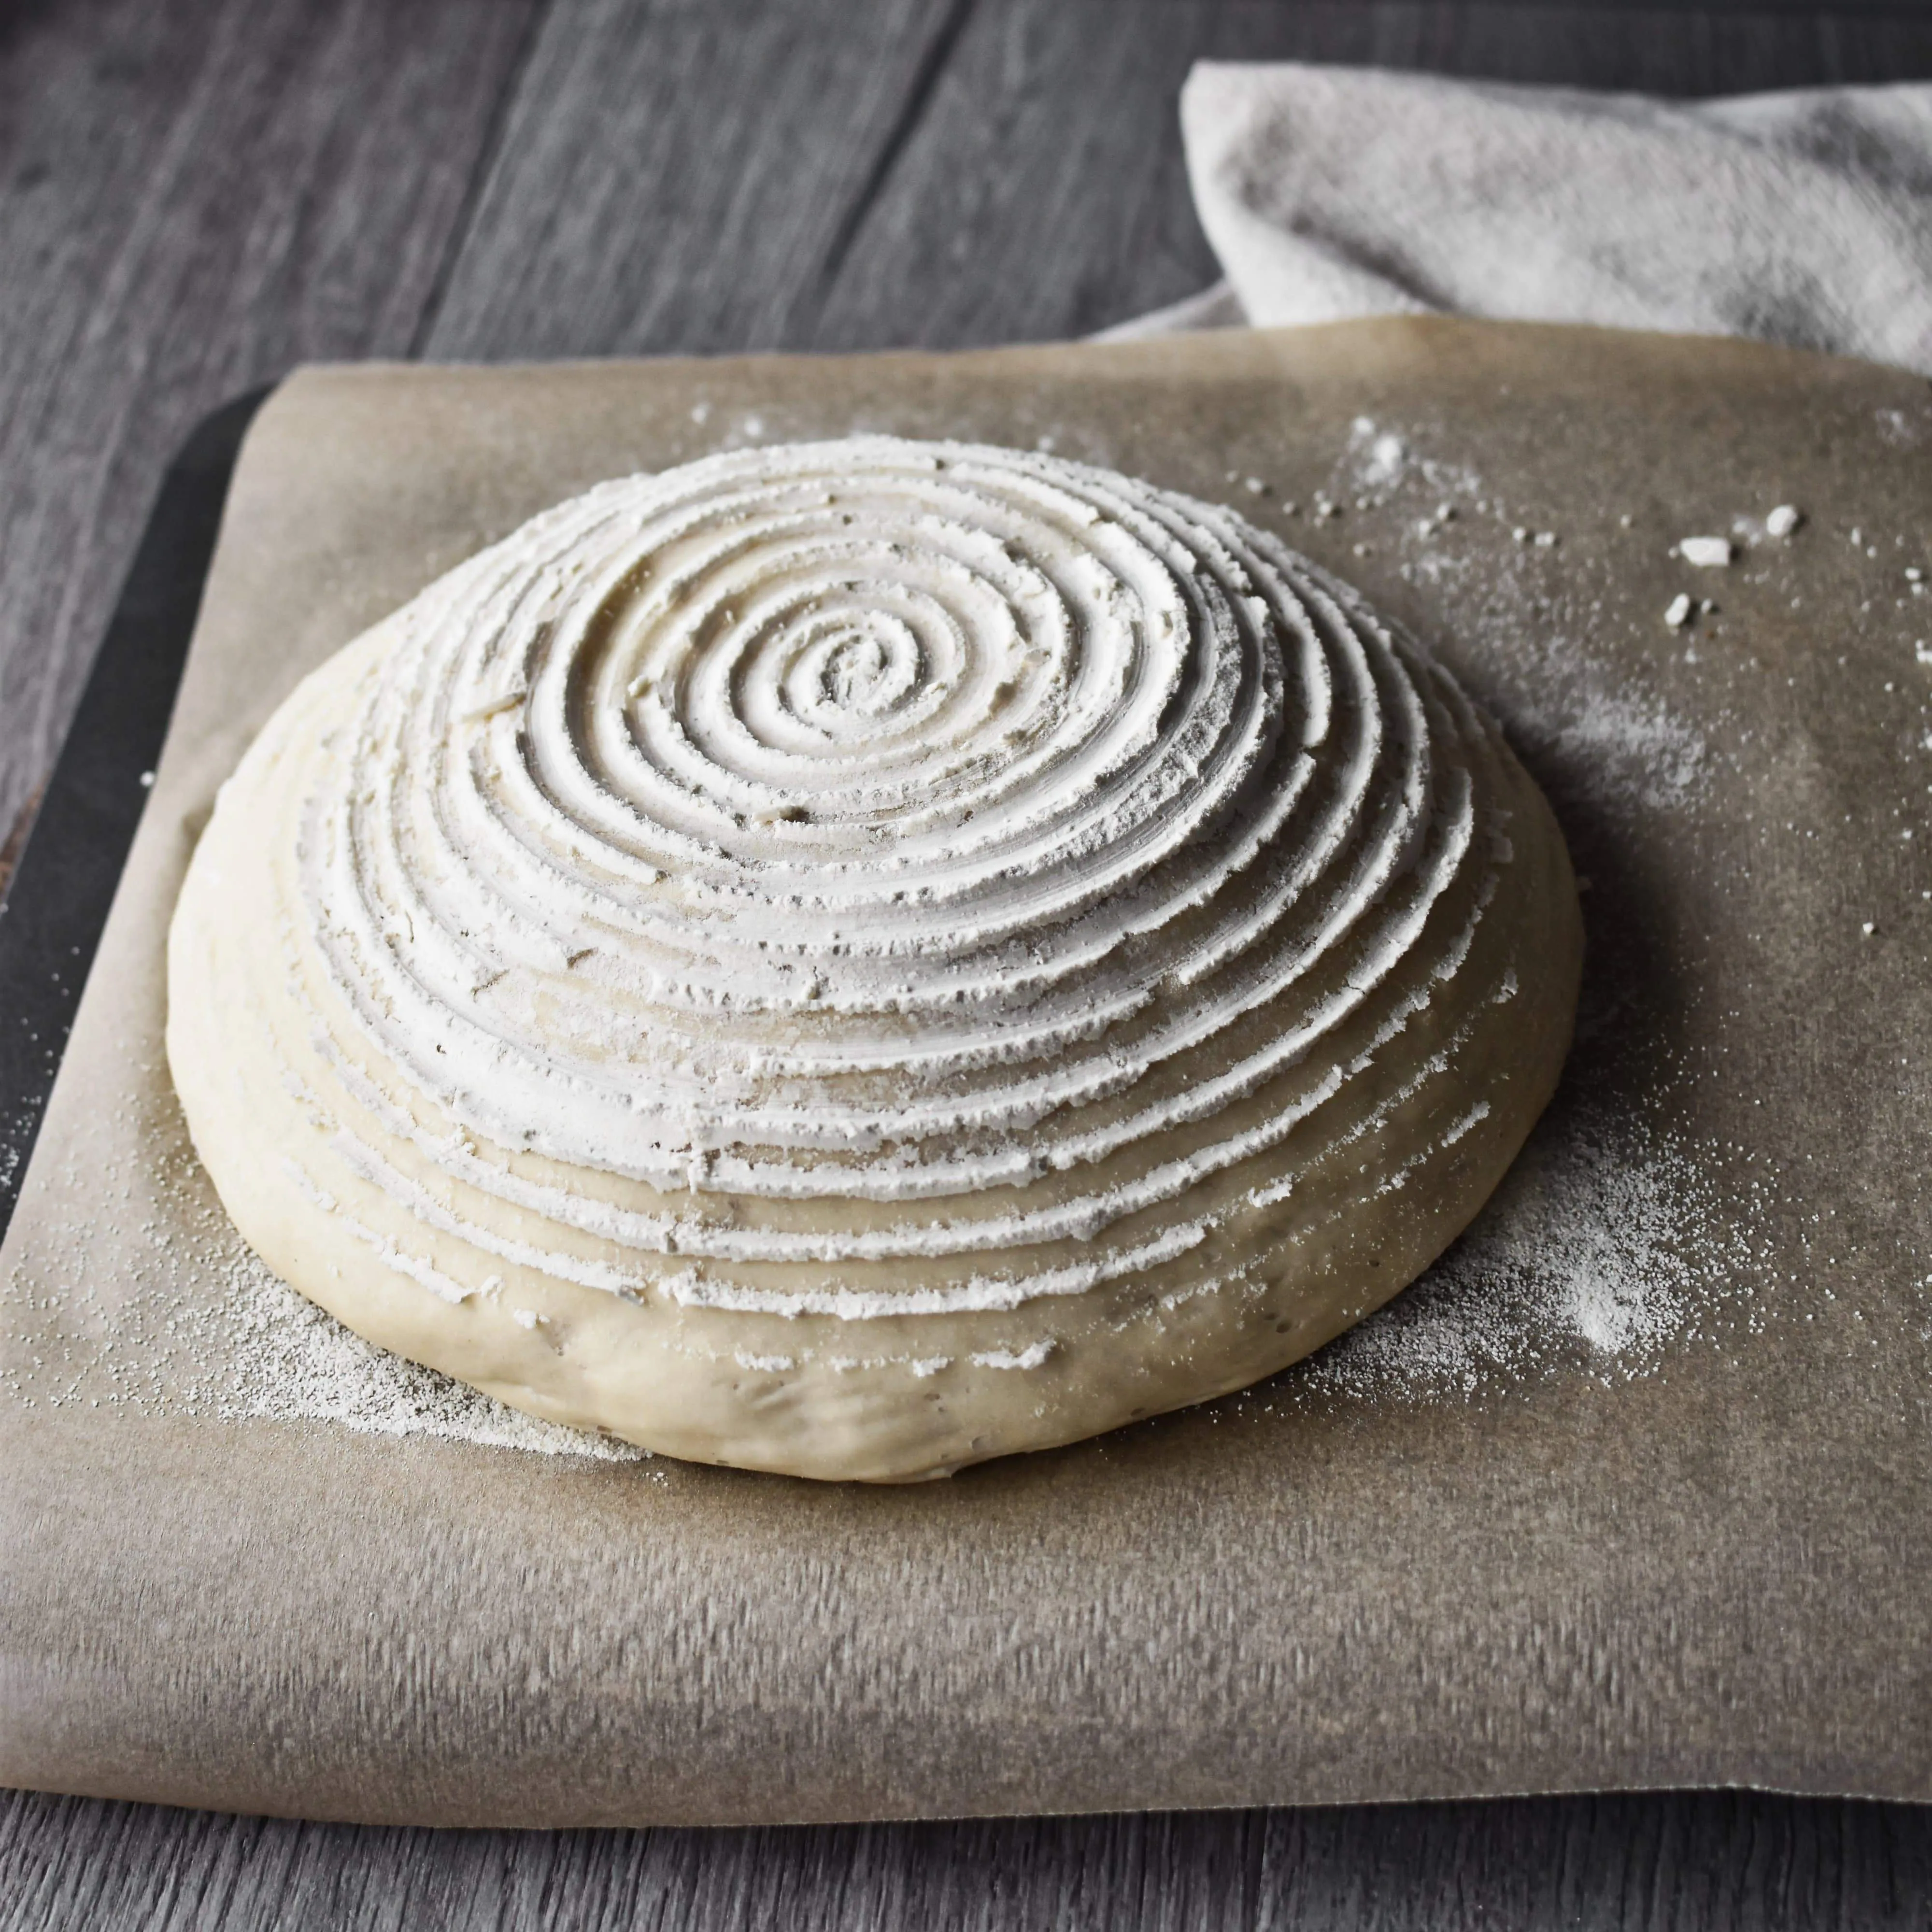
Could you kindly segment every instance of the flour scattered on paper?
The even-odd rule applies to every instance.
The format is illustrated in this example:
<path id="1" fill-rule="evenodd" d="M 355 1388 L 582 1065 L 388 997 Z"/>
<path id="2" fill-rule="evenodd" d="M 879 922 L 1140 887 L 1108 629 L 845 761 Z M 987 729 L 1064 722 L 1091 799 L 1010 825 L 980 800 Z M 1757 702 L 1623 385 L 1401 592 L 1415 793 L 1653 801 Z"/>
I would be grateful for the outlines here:
<path id="1" fill-rule="evenodd" d="M 1316 1356 L 1300 1377 L 1306 1393 L 1410 1400 L 1472 1394 L 1501 1380 L 1519 1382 L 1565 1364 L 1627 1378 L 1652 1372 L 1668 1345 L 1734 1275 L 1744 1240 L 1730 1228 L 1706 1165 L 1692 1153 L 1646 1131 L 1576 1108 L 1567 1118 L 1545 1121 L 1469 1232 L 1413 1288 Z"/>
<path id="2" fill-rule="evenodd" d="M 649 1453 L 626 1443 L 530 1417 L 446 1376 L 408 1361 L 363 1340 L 277 1278 L 251 1255 L 243 1254 L 232 1264 L 218 1319 L 231 1342 L 230 1375 L 219 1386 L 198 1388 L 196 1395 L 223 1419 L 314 1420 L 337 1423 L 359 1432 L 391 1435 L 428 1434 L 489 1445 L 616 1460 L 644 1460 Z"/>
<path id="3" fill-rule="evenodd" d="M 646 1460 L 650 1453 L 622 1442 L 527 1416 L 476 1389 L 369 1343 L 276 1277 L 241 1241 L 195 1161 L 170 1103 L 168 1120 L 149 1123 L 145 1136 L 158 1150 L 138 1177 L 104 1170 L 98 1179 L 103 1198 L 134 1201 L 136 1186 L 150 1197 L 146 1214 L 131 1216 L 154 1245 L 139 1285 L 110 1297 L 89 1279 L 85 1264 L 87 1228 L 74 1226 L 72 1266 L 58 1249 L 42 1258 L 41 1276 L 67 1277 L 56 1305 L 20 1298 L 17 1279 L 0 1301 L 8 1327 L 38 1330 L 11 1339 L 0 1384 L 17 1398 L 51 1406 L 124 1408 L 146 1415 L 326 1422 L 372 1435 L 426 1435 L 491 1446 L 622 1462 Z"/>
<path id="4" fill-rule="evenodd" d="M 1671 810 L 1690 801 L 1706 778 L 1709 751 L 1700 732 L 1653 696 L 1609 684 L 1526 585 L 1523 552 L 1556 549 L 1559 533 L 1522 527 L 1522 542 L 1498 556 L 1494 548 L 1447 544 L 1446 538 L 1486 520 L 1510 527 L 1510 514 L 1468 465 L 1425 452 L 1418 434 L 1390 428 L 1366 417 L 1355 420 L 1334 471 L 1334 494 L 1366 511 L 1389 509 L 1405 539 L 1402 576 L 1423 585 L 1451 588 L 1465 607 L 1474 604 L 1474 634 L 1507 642 L 1511 656 L 1536 666 L 1537 676 L 1515 676 L 1508 724 L 1521 749 L 1544 754 L 1604 804 Z M 1419 519 L 1401 512 L 1397 500 L 1407 494 L 1432 506 L 1432 514 Z"/>
<path id="5" fill-rule="evenodd" d="M 1709 752 L 1702 735 L 1660 703 L 1632 692 L 1611 691 L 1591 677 L 1576 678 L 1565 714 L 1550 721 L 1539 734 L 1548 750 L 1568 769 L 1588 773 L 1588 788 L 1607 802 L 1637 803 L 1652 808 L 1677 806 L 1690 799 L 1704 778 Z"/>

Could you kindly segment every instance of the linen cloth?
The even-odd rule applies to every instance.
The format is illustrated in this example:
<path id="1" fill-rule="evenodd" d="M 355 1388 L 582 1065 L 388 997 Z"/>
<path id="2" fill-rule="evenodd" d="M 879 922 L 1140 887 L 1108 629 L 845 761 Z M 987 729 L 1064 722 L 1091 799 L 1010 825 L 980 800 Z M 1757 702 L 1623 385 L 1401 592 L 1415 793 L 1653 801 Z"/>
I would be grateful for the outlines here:
<path id="1" fill-rule="evenodd" d="M 1690 103 L 1304 64 L 1202 64 L 1182 90 L 1180 115 L 1192 195 L 1226 280 L 1199 296 L 1107 332 L 1116 338 L 1220 326 L 1310 324 L 1370 314 L 1424 311 L 1744 337 L 1850 355 L 1932 374 L 1932 86 L 1913 84 L 1791 91 Z"/>

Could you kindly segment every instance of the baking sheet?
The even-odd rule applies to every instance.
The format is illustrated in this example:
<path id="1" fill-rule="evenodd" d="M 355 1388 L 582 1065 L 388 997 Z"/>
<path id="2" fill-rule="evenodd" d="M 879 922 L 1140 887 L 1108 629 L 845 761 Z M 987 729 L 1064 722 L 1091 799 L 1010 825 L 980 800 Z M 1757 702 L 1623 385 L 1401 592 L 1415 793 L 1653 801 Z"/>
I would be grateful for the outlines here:
<path id="1" fill-rule="evenodd" d="M 1932 565 L 1932 391 L 1907 375 L 1750 346 L 1576 330 L 1407 320 L 1173 341 L 934 356 L 302 371 L 263 408 L 243 452 L 172 730 L 0 1264 L 0 1781 L 310 1816 L 445 1823 L 715 1822 L 1368 1799 L 1722 1782 L 1931 1798 L 1926 1379 L 1932 1339 L 1932 1219 L 1926 1210 L 1932 913 L 1932 598 L 1906 572 Z M 367 1351 L 251 1267 L 188 1150 L 160 1049 L 166 920 L 213 792 L 275 702 L 312 664 L 455 561 L 590 482 L 735 445 L 862 429 L 1037 443 L 1240 505 L 1411 625 L 1494 707 L 1553 798 L 1583 874 L 1591 947 L 1579 1044 L 1559 1099 L 1492 1210 L 1426 1282 L 1330 1352 L 1248 1394 L 1084 1444 L 904 1491 L 848 1489 L 605 1454 Z M 1729 568 L 1694 569 L 1671 546 L 1711 533 L 1736 542 Z M 1788 539 L 1762 525 L 1780 502 L 1806 512 Z M 1679 592 L 1718 608 L 1666 623 Z"/>

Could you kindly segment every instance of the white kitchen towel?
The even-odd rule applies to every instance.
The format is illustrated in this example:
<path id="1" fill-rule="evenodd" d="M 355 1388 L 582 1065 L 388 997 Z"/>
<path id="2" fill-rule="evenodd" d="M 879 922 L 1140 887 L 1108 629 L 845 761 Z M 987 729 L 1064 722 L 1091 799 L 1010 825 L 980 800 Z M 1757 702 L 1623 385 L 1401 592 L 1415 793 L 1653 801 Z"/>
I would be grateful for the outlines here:
<path id="1" fill-rule="evenodd" d="M 1864 357 L 1932 374 L 1932 86 L 1912 85 L 1794 91 L 1688 103 L 1328 66 L 1204 63 L 1194 68 L 1180 97 L 1184 137 L 1194 202 L 1227 280 L 1186 302 L 1108 332 L 1117 337 L 1216 326 L 1306 324 L 1366 314 L 1426 311 L 1744 336 Z"/>

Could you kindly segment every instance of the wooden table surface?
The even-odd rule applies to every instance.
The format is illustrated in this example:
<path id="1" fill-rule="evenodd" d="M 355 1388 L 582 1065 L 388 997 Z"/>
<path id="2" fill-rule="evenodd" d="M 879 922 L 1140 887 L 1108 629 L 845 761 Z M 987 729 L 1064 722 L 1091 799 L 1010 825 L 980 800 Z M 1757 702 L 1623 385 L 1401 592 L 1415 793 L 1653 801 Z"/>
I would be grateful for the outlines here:
<path id="1" fill-rule="evenodd" d="M 1216 273 L 1186 193 L 1174 99 L 1195 58 L 1300 58 L 1678 94 L 1932 77 L 1932 10 L 1915 5 L 1535 5 L 1508 0 L 52 0 L 0 3 L 0 830 L 19 825 L 52 761 L 167 457 L 204 411 L 304 358 L 476 358 L 974 344 L 1077 335 L 1194 292 Z M 994 1928 L 1925 1927 L 1932 1924 L 1932 1816 L 1906 1808 L 1719 1794 L 1352 1810 L 740 1832 L 458 1833 L 315 1826 L 18 1793 L 0 1795 L 0 1932 L 74 1928 Z"/>

